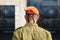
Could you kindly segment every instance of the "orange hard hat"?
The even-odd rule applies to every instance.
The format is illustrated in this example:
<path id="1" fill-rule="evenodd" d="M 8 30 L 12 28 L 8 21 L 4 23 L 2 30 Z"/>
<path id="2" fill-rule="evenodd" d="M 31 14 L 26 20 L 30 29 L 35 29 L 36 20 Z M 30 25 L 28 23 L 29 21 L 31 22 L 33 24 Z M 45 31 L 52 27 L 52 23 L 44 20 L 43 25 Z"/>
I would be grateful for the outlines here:
<path id="1" fill-rule="evenodd" d="M 39 13 L 38 9 L 37 8 L 33 6 L 28 6 L 30 7 L 27 7 L 24 9 L 27 15 L 28 14 L 34 14 L 38 15 Z"/>

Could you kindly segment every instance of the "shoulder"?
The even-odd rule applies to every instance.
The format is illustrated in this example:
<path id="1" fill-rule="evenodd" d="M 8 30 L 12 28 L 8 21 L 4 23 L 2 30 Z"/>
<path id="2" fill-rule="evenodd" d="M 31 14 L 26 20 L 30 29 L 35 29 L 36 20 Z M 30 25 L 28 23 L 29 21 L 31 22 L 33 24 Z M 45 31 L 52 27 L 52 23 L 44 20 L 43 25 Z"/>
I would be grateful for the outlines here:
<path id="1" fill-rule="evenodd" d="M 20 27 L 16 29 L 13 33 L 13 38 L 11 39 L 16 40 L 14 39 L 18 40 L 17 39 L 19 40 L 20 38 L 21 36 L 22 38 L 22 27 Z"/>
<path id="2" fill-rule="evenodd" d="M 51 32 L 43 28 L 39 28 L 43 31 L 41 32 L 46 35 L 46 38 L 47 36 L 50 40 L 52 38 L 51 33 Z"/>
<path id="3" fill-rule="evenodd" d="M 51 36 L 51 32 L 47 30 L 45 30 L 45 32 L 46 34 Z"/>
<path id="4" fill-rule="evenodd" d="M 39 27 L 39 29 L 48 34 L 51 34 L 50 31 L 47 30 L 41 27 Z"/>
<path id="5" fill-rule="evenodd" d="M 51 37 L 51 32 L 45 29 L 43 29 L 47 37 Z"/>
<path id="6" fill-rule="evenodd" d="M 45 33 L 48 40 L 52 40 L 52 36 L 50 31 L 46 30 L 45 29 Z"/>
<path id="7" fill-rule="evenodd" d="M 22 29 L 24 27 L 22 26 L 18 28 L 14 31 Z"/>
<path id="8" fill-rule="evenodd" d="M 22 30 L 23 27 L 22 26 L 20 27 L 16 29 L 15 29 L 14 33 L 18 33 L 23 31 Z"/>

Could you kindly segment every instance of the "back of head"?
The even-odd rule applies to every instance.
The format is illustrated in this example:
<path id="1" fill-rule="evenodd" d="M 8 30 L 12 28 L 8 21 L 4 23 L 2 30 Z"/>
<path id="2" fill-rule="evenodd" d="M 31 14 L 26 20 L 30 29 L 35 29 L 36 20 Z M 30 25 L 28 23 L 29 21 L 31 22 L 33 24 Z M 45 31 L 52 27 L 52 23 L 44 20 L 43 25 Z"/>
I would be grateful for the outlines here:
<path id="1" fill-rule="evenodd" d="M 29 6 L 24 9 L 27 15 L 28 14 L 33 14 L 38 15 L 39 13 L 38 9 L 35 7 L 33 6 Z"/>
<path id="2" fill-rule="evenodd" d="M 26 13 L 27 19 L 25 19 L 29 22 L 36 23 L 37 17 L 33 15 L 39 15 L 39 12 L 37 8 L 33 6 L 29 6 L 24 9 Z M 35 17 L 36 17 L 36 18 L 35 19 Z M 31 21 L 31 19 L 32 19 L 32 20 Z"/>

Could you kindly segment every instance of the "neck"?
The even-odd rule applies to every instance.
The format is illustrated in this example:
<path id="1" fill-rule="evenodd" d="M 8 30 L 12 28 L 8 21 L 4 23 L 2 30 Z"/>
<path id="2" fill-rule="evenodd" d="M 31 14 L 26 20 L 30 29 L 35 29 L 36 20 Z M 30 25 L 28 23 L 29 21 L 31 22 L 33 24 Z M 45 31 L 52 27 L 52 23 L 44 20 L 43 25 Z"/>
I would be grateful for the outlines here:
<path id="1" fill-rule="evenodd" d="M 33 24 L 33 21 L 29 21 L 30 24 Z"/>
<path id="2" fill-rule="evenodd" d="M 34 23 L 33 21 L 29 21 L 30 24 L 36 23 L 36 20 Z"/>

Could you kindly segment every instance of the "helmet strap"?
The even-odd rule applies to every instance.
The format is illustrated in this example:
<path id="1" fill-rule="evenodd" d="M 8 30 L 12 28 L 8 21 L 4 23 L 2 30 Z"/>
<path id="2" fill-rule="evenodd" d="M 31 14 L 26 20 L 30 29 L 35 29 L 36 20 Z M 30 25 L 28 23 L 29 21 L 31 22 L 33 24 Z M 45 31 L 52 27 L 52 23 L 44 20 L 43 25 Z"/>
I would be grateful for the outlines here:
<path id="1" fill-rule="evenodd" d="M 34 15 L 32 13 L 31 15 L 27 14 L 27 21 L 29 24 L 29 18 L 30 16 L 33 20 L 33 23 L 37 23 L 36 22 L 34 19 Z"/>

